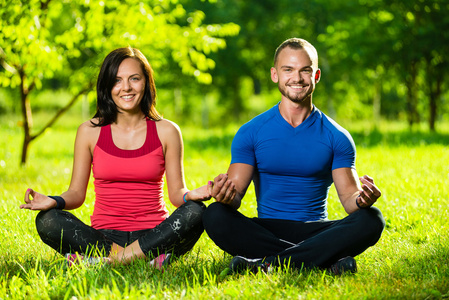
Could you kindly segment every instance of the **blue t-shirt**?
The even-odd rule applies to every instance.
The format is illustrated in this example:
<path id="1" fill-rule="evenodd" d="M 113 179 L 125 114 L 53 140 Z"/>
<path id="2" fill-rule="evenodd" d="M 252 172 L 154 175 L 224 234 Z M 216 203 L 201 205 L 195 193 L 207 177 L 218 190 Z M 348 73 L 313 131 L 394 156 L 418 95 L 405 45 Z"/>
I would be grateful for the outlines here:
<path id="1" fill-rule="evenodd" d="M 329 188 L 333 182 L 332 175 L 332 170 L 340 168 L 355 168 L 355 161 L 356 153 L 353 139 L 347 131 L 315 107 L 308 118 L 296 128 L 292 127 L 280 114 L 278 104 L 274 107 L 251 120 L 239 129 L 232 143 L 232 163 L 242 163 L 251 165 L 255 167 L 254 181 L 257 200 L 258 217 L 263 218 L 268 218 L 304 221 L 315 221 L 327 218 L 327 200 Z"/>

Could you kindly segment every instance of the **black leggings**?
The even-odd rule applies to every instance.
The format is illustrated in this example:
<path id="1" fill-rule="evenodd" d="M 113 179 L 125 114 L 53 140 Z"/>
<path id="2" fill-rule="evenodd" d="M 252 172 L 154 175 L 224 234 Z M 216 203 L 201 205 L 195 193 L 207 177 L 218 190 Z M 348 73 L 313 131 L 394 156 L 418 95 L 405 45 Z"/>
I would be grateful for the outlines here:
<path id="1" fill-rule="evenodd" d="M 99 255 L 95 251 L 99 250 L 101 255 L 108 256 L 114 242 L 123 248 L 137 240 L 142 251 L 147 257 L 155 257 L 162 253 L 169 253 L 179 256 L 191 250 L 201 235 L 204 229 L 202 223 L 202 215 L 206 207 L 202 202 L 189 201 L 177 209 L 165 220 L 154 228 L 150 229 L 129 232 L 125 231 L 101 229 L 97 230 L 85 224 L 71 213 L 67 211 L 53 209 L 46 211 L 41 211 L 36 218 L 36 223 L 37 231 L 43 242 L 51 247 L 61 254 L 78 252 L 87 255 Z"/>
<path id="2" fill-rule="evenodd" d="M 234 256 L 239 255 L 249 258 L 265 258 L 269 262 L 277 265 L 281 262 L 288 262 L 299 268 L 302 266 L 327 268 L 341 258 L 348 256 L 353 257 L 361 253 L 378 241 L 385 226 L 385 222 L 379 209 L 373 207 L 356 211 L 343 219 L 334 221 L 327 220 L 311 222 L 304 222 L 274 219 L 249 218 L 227 205 L 217 202 L 208 206 L 203 216 L 203 222 L 205 229 L 209 236 L 221 249 Z"/>

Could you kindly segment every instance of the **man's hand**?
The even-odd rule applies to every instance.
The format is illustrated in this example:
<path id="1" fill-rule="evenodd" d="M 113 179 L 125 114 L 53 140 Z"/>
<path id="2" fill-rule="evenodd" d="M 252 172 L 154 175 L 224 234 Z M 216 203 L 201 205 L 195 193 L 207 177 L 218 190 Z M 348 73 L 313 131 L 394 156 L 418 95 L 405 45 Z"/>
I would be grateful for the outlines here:
<path id="1" fill-rule="evenodd" d="M 364 207 L 368 207 L 373 205 L 381 196 L 381 192 L 378 187 L 374 184 L 374 182 L 373 178 L 372 178 L 367 175 L 363 175 L 365 176 L 359 178 L 362 183 L 362 190 L 356 200 L 359 206 L 363 208 Z"/>
<path id="2" fill-rule="evenodd" d="M 221 174 L 216 177 L 215 177 L 212 189 L 211 195 L 215 198 L 217 202 L 219 202 L 230 205 L 232 204 L 236 195 L 236 189 L 234 183 L 230 180 L 228 179 L 228 175 L 226 174 Z"/>

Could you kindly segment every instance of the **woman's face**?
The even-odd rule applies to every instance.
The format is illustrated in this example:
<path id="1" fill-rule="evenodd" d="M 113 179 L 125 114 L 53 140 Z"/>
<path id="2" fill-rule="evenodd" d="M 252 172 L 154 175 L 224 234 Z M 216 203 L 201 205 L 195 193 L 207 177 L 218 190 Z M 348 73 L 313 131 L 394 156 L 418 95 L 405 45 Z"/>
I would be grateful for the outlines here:
<path id="1" fill-rule="evenodd" d="M 131 58 L 125 58 L 120 65 L 116 77 L 116 81 L 111 91 L 112 98 L 119 112 L 128 112 L 133 113 L 140 112 L 140 103 L 145 91 L 145 77 L 140 63 L 138 60 Z"/>

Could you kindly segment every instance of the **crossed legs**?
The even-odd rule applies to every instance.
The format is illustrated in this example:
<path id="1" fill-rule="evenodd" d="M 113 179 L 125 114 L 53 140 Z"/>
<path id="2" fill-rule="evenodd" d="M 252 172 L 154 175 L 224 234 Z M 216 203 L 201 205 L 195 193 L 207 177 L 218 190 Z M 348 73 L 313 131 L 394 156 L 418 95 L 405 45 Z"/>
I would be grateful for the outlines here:
<path id="1" fill-rule="evenodd" d="M 114 230 L 97 230 L 85 224 L 69 212 L 55 209 L 40 212 L 36 218 L 36 227 L 42 241 L 63 255 L 66 253 L 77 252 L 88 255 L 95 254 L 90 251 L 99 250 L 102 255 L 109 256 L 112 262 L 126 263 L 140 257 L 155 257 L 162 253 L 170 252 L 178 256 L 188 252 L 198 240 L 204 230 L 201 218 L 206 206 L 200 202 L 189 201 L 177 209 L 165 220 L 155 228 L 131 232 L 126 232 Z"/>
<path id="2" fill-rule="evenodd" d="M 377 208 L 373 207 L 366 209 L 360 210 L 340 220 L 331 221 L 327 220 L 311 222 L 304 222 L 274 219 L 249 218 L 228 206 L 217 202 L 210 205 L 203 215 L 203 223 L 206 231 L 212 240 L 224 251 L 234 256 L 238 255 L 250 258 L 265 258 L 267 262 L 277 265 L 281 262 L 288 262 L 299 268 L 302 266 L 307 267 L 314 267 L 327 268 L 340 259 L 347 256 L 356 256 L 375 244 L 379 240 L 385 224 L 382 214 Z"/>

